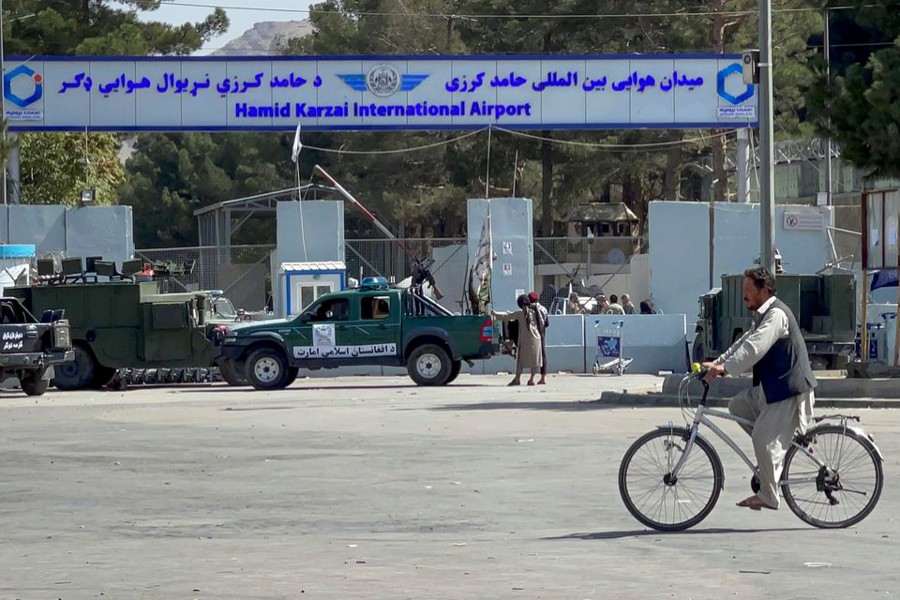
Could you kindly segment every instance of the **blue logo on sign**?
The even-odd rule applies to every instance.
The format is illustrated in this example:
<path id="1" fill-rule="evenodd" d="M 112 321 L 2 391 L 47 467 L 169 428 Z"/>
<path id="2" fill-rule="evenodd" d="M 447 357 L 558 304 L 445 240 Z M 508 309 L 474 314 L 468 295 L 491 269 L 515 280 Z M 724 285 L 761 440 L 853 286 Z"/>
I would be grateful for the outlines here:
<path id="1" fill-rule="evenodd" d="M 742 65 L 735 63 L 717 72 L 717 91 L 719 96 L 734 105 L 738 105 L 753 97 L 754 91 L 754 84 L 746 84 L 746 88 L 743 93 L 736 96 L 733 95 L 726 90 L 726 81 L 731 76 L 738 75 L 742 76 L 743 70 Z"/>
<path id="2" fill-rule="evenodd" d="M 7 101 L 21 108 L 25 108 L 32 104 L 41 98 L 43 93 L 43 80 L 42 75 L 36 72 L 26 65 L 21 65 L 4 74 L 4 96 Z M 15 93 L 14 89 L 14 81 L 19 80 L 15 87 L 20 88 L 19 91 L 26 90 L 27 96 Z M 28 82 L 22 81 L 22 78 L 28 78 Z"/>
<path id="3" fill-rule="evenodd" d="M 340 79 L 353 90 L 361 92 L 367 91 L 378 97 L 388 97 L 398 92 L 408 92 L 413 90 L 429 77 L 428 75 L 401 74 L 392 65 L 382 64 L 374 67 L 366 74 L 337 74 Z"/>

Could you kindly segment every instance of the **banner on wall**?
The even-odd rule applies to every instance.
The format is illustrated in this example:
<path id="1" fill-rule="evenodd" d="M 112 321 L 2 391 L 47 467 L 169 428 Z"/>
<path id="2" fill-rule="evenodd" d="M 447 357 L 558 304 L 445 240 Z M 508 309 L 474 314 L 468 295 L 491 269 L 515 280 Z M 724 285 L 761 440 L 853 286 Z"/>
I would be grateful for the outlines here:
<path id="1" fill-rule="evenodd" d="M 70 130 L 143 131 L 207 131 L 294 130 L 299 122 L 305 130 L 425 130 L 474 129 L 491 125 L 519 129 L 735 128 L 758 124 L 756 86 L 743 84 L 740 55 L 685 55 L 471 56 L 437 57 L 405 56 L 331 57 L 57 57 L 7 58 L 4 79 L 4 111 L 12 131 Z"/>

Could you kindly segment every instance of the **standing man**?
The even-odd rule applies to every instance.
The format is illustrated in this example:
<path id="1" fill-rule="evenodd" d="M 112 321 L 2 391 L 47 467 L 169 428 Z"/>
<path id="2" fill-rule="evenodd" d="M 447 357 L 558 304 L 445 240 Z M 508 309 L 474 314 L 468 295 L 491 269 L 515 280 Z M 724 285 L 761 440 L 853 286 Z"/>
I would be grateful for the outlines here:
<path id="1" fill-rule="evenodd" d="M 633 302 L 628 294 L 623 294 L 621 298 L 621 304 L 623 308 L 626 315 L 636 314 L 636 310 L 635 306 Z"/>
<path id="2" fill-rule="evenodd" d="M 606 307 L 603 312 L 603 314 L 624 315 L 625 311 L 623 307 L 619 304 L 617 296 L 614 294 L 610 296 L 610 303 Z"/>
<path id="3" fill-rule="evenodd" d="M 530 369 L 530 376 L 527 384 L 531 386 L 535 385 L 534 378 L 541 365 L 541 335 L 539 327 L 540 317 L 536 307 L 532 306 L 527 294 L 521 294 L 517 299 L 518 311 L 510 312 L 502 312 L 492 311 L 491 315 L 495 319 L 502 322 L 516 321 L 518 325 L 518 338 L 516 360 L 516 372 L 513 379 L 508 386 L 520 386 L 520 378 L 526 368 Z"/>
<path id="4" fill-rule="evenodd" d="M 796 429 L 805 432 L 812 417 L 816 381 L 810 365 L 804 340 L 795 318 L 790 309 L 775 296 L 775 277 L 765 268 L 752 268 L 744 272 L 743 299 L 749 310 L 754 311 L 756 319 L 754 326 L 717 359 L 704 365 L 708 370 L 705 380 L 709 381 L 727 374 L 737 375 L 752 369 L 753 385 L 730 400 L 729 412 L 752 422 L 753 426 L 741 426 L 751 435 L 760 475 L 760 491 L 737 505 L 758 511 L 762 508 L 777 509 L 779 505 L 778 482 L 782 471 L 784 456 Z"/>
<path id="5" fill-rule="evenodd" d="M 539 315 L 539 325 L 541 340 L 541 353 L 542 361 L 541 363 L 540 378 L 537 385 L 546 385 L 547 364 L 546 349 L 546 330 L 549 326 L 549 311 L 539 301 L 539 296 L 536 291 L 531 291 L 528 296 L 531 303 L 537 310 Z"/>

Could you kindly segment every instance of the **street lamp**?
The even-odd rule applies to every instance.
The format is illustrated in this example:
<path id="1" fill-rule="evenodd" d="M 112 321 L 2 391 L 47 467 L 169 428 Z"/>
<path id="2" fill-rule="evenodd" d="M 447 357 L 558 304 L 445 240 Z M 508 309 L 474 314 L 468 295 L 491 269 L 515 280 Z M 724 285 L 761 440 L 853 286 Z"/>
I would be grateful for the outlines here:
<path id="1" fill-rule="evenodd" d="M 759 65 L 760 93 L 759 105 L 760 109 L 759 129 L 760 133 L 760 168 L 761 174 L 760 197 L 761 265 L 774 274 L 775 270 L 774 183 L 774 171 L 773 158 L 774 154 L 773 89 L 772 24 L 772 11 L 771 0 L 759 0 L 759 35 L 760 61 Z"/>
<path id="2" fill-rule="evenodd" d="M 591 227 L 589 225 L 588 227 L 586 236 L 588 244 L 587 265 L 587 279 L 586 286 L 590 288 L 590 280 L 592 273 L 592 247 L 594 240 L 594 235 Z"/>

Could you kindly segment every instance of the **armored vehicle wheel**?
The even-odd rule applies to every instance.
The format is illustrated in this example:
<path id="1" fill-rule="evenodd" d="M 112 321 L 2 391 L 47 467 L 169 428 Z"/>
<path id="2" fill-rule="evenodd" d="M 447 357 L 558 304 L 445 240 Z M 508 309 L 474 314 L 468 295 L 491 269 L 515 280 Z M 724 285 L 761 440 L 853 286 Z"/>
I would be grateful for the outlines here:
<path id="1" fill-rule="evenodd" d="M 283 353 L 275 349 L 266 347 L 252 352 L 246 362 L 245 372 L 249 382 L 256 390 L 273 390 L 286 388 L 290 375 L 287 361 Z"/>
<path id="2" fill-rule="evenodd" d="M 81 345 L 73 345 L 74 360 L 54 366 L 55 375 L 52 384 L 60 390 L 75 390 L 87 388 L 93 384 L 96 378 L 97 364 L 89 349 Z"/>
<path id="3" fill-rule="evenodd" d="M 49 386 L 49 379 L 44 379 L 42 373 L 38 371 L 33 371 L 23 375 L 20 379 L 20 386 L 27 396 L 41 396 L 45 394 Z"/>
<path id="4" fill-rule="evenodd" d="M 814 355 L 809 357 L 810 361 L 810 365 L 813 370 L 828 370 L 831 366 L 831 362 L 828 356 Z"/>
<path id="5" fill-rule="evenodd" d="M 407 365 L 409 375 L 416 384 L 424 386 L 441 386 L 447 383 L 451 374 L 452 362 L 446 350 L 436 344 L 423 344 L 412 351 L 408 358 Z"/>
<path id="6" fill-rule="evenodd" d="M 232 360 L 224 360 L 218 364 L 219 371 L 224 381 L 230 386 L 243 386 L 248 385 L 247 378 L 242 374 L 243 369 L 239 369 L 237 365 Z"/>
<path id="7" fill-rule="evenodd" d="M 700 339 L 695 339 L 692 346 L 692 362 L 699 363 L 705 362 L 705 354 L 703 345 Z"/>

